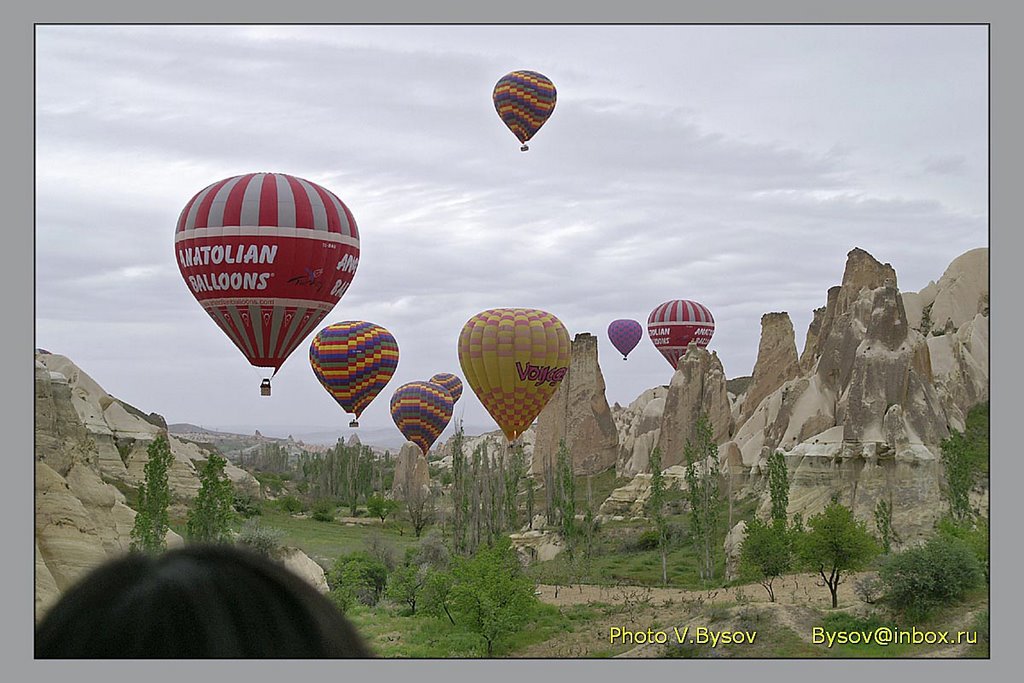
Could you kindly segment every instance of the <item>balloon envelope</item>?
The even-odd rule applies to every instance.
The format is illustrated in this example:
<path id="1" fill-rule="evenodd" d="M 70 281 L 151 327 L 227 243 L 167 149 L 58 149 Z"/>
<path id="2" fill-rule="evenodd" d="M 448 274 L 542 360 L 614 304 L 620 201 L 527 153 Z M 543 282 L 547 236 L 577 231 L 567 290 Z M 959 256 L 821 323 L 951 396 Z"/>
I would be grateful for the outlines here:
<path id="1" fill-rule="evenodd" d="M 452 396 L 453 402 L 457 402 L 463 393 L 463 383 L 457 375 L 450 373 L 438 373 L 431 377 L 429 381 L 440 385 L 447 389 Z"/>
<path id="2" fill-rule="evenodd" d="M 518 70 L 504 75 L 495 85 L 492 96 L 495 108 L 503 122 L 523 144 L 531 139 L 544 124 L 553 112 L 556 102 L 556 90 L 554 85 L 547 77 L 534 71 Z"/>
<path id="3" fill-rule="evenodd" d="M 480 401 L 511 442 L 530 426 L 550 399 L 567 372 L 570 358 L 570 340 L 564 325 L 553 315 L 541 310 L 522 308 L 501 308 L 484 311 L 472 317 L 463 327 L 458 342 L 458 355 L 466 380 Z"/>
<path id="4" fill-rule="evenodd" d="M 358 417 L 388 383 L 397 369 L 399 354 L 397 342 L 388 330 L 373 323 L 362 321 L 345 321 L 330 325 L 319 331 L 312 341 L 309 352 L 311 368 L 321 384 L 345 411 Z"/>
<path id="5" fill-rule="evenodd" d="M 392 418 L 405 438 L 419 446 L 425 456 L 430 448 L 446 427 L 452 416 L 454 402 L 451 395 L 445 387 L 431 382 L 416 381 L 405 384 L 398 388 L 392 396 L 390 404 Z"/>
<path id="6" fill-rule="evenodd" d="M 253 366 L 277 369 L 333 308 L 352 282 L 359 259 L 359 234 L 352 213 L 336 195 L 311 181 L 280 173 L 251 173 L 221 180 L 200 191 L 186 204 L 179 217 L 175 234 L 175 251 L 179 270 L 190 292 Z"/>
<path id="7" fill-rule="evenodd" d="M 677 368 L 679 358 L 685 354 L 687 347 L 692 341 L 700 348 L 706 348 L 714 332 L 715 324 L 710 311 L 703 305 L 694 301 L 680 299 L 665 302 L 654 309 L 648 319 L 647 331 L 650 339 L 674 369 Z"/>
<path id="8" fill-rule="evenodd" d="M 614 347 L 623 355 L 623 359 L 625 360 L 630 351 L 636 347 L 643 335 L 643 327 L 639 322 L 631 319 L 618 319 L 609 324 L 607 332 L 610 340 Z"/>

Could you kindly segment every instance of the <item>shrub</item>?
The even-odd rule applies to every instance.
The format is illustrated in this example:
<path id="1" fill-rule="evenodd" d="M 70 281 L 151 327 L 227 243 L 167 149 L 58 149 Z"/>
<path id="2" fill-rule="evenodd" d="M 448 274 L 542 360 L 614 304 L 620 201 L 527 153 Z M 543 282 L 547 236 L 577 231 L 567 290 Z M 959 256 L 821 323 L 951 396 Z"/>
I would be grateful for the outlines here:
<path id="1" fill-rule="evenodd" d="M 243 525 L 236 539 L 237 543 L 243 544 L 265 556 L 276 557 L 280 551 L 284 533 L 279 530 L 261 526 L 258 519 L 248 519 Z"/>
<path id="2" fill-rule="evenodd" d="M 335 507 L 333 503 L 326 499 L 320 499 L 314 503 L 312 511 L 312 517 L 316 520 L 326 522 L 334 522 Z"/>
<path id="3" fill-rule="evenodd" d="M 294 496 L 290 495 L 287 495 L 280 498 L 275 501 L 276 505 L 283 511 L 292 514 L 300 512 L 304 509 L 302 502 Z"/>
<path id="4" fill-rule="evenodd" d="M 339 556 L 326 576 L 330 590 L 348 591 L 353 599 L 370 606 L 376 605 L 385 591 L 388 577 L 388 569 L 382 562 L 369 556 L 366 552 L 357 551 L 348 555 Z"/>
<path id="5" fill-rule="evenodd" d="M 626 550 L 641 551 L 655 550 L 659 547 L 660 537 L 658 530 L 654 529 L 646 529 L 634 539 L 627 542 Z"/>
<path id="6" fill-rule="evenodd" d="M 248 519 L 262 514 L 262 506 L 261 502 L 250 495 L 236 492 L 234 496 L 233 505 L 235 511 L 244 518 Z"/>
<path id="7" fill-rule="evenodd" d="M 925 545 L 907 550 L 892 556 L 882 563 L 879 573 L 886 588 L 885 598 L 892 607 L 910 619 L 915 621 L 927 618 L 936 607 L 953 603 L 961 598 L 969 590 L 979 585 L 982 580 L 982 570 L 973 552 L 967 544 L 955 537 L 932 538 Z"/>
<path id="8" fill-rule="evenodd" d="M 854 581 L 854 590 L 860 600 L 867 604 L 874 604 L 882 594 L 884 586 L 880 578 L 874 574 L 861 577 Z"/>

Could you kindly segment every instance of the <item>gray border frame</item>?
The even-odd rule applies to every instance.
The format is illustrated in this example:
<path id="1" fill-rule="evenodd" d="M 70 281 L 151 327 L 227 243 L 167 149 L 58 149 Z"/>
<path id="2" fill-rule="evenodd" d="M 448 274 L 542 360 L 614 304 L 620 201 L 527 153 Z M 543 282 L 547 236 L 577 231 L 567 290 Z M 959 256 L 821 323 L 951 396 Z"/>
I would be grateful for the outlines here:
<path id="1" fill-rule="evenodd" d="M 27 357 L 34 345 L 34 300 L 21 295 L 3 341 L 7 401 L 4 429 L 16 433 L 6 446 L 8 480 L 3 502 L 11 560 L 2 566 L 5 669 L 12 675 L 47 680 L 55 676 L 109 680 L 112 675 L 154 680 L 178 680 L 184 675 L 272 680 L 301 675 L 412 677 L 420 678 L 518 680 L 531 675 L 586 677 L 588 682 L 636 675 L 678 677 L 721 675 L 776 679 L 815 677 L 830 680 L 858 680 L 884 671 L 886 680 L 906 675 L 948 680 L 1008 673 L 1014 653 L 1012 622 L 1020 605 L 1020 583 L 1007 578 L 1023 561 L 1018 527 L 1011 519 L 1012 483 L 1020 480 L 1021 458 L 1013 456 L 1010 428 L 1015 406 L 1011 393 L 1020 383 L 1020 361 L 1013 353 L 1013 341 L 1023 333 L 1021 322 L 1000 312 L 1017 308 L 1010 301 L 1015 253 L 1021 252 L 1021 235 L 1009 200 L 1020 176 L 1015 163 L 1022 156 L 1019 122 L 1023 120 L 1017 65 L 1021 64 L 1020 10 L 1004 0 L 934 0 L 926 4 L 872 0 L 850 3 L 780 0 L 770 3 L 749 0 L 672 6 L 664 0 L 617 3 L 577 0 L 567 4 L 521 0 L 502 7 L 440 0 L 339 6 L 301 0 L 285 4 L 256 0 L 216 4 L 193 2 L 149 6 L 104 0 L 81 4 L 62 0 L 39 7 L 25 3 L 3 9 L 5 108 L 5 155 L 3 191 L 6 205 L 16 207 L 6 226 L 15 248 L 4 250 L 3 282 L 14 299 L 34 281 L 34 234 L 25 228 L 33 225 L 33 148 L 33 23 L 634 23 L 990 23 L 990 223 L 991 277 L 995 312 L 992 336 L 993 451 L 1005 454 L 992 481 L 993 531 L 993 595 L 991 660 L 926 661 L 780 660 L 679 661 L 505 660 L 497 662 L 457 660 L 353 662 L 195 662 L 44 662 L 32 660 L 33 567 L 25 553 L 32 545 L 28 520 L 33 518 L 32 465 L 27 455 L 33 449 L 32 380 Z"/>

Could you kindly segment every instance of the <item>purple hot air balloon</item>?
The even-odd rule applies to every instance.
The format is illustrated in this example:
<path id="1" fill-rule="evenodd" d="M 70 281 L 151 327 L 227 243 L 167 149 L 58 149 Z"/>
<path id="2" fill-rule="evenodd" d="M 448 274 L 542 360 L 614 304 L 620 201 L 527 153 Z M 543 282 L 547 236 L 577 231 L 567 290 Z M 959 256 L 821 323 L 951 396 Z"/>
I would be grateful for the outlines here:
<path id="1" fill-rule="evenodd" d="M 610 323 L 608 329 L 608 335 L 610 340 L 617 350 L 623 354 L 623 360 L 626 360 L 628 354 L 639 342 L 643 335 L 643 327 L 639 322 L 631 319 L 619 319 Z"/>

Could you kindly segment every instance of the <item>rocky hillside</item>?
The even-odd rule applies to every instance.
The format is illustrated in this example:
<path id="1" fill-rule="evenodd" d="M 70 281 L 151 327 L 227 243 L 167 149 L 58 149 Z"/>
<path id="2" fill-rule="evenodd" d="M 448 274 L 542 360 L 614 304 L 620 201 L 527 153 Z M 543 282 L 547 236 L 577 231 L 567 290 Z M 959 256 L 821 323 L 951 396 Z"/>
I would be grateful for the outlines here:
<path id="1" fill-rule="evenodd" d="M 143 479 L 148 446 L 159 434 L 168 434 L 162 417 L 144 413 L 110 395 L 67 357 L 42 351 L 35 356 L 35 538 L 37 619 L 74 580 L 104 561 L 128 550 L 135 512 L 128 504 L 126 493 L 132 496 Z M 200 486 L 195 464 L 207 459 L 209 452 L 170 433 L 169 440 L 174 461 L 168 476 L 172 495 L 171 517 L 183 517 Z M 250 473 L 229 464 L 226 469 L 237 490 L 260 497 L 260 485 Z M 293 553 L 286 558 L 293 567 L 305 566 L 305 562 Z M 182 538 L 169 531 L 168 546 L 182 544 Z"/>
<path id="2" fill-rule="evenodd" d="M 906 541 L 925 535 L 945 508 L 939 443 L 954 429 L 962 430 L 968 409 L 988 398 L 988 249 L 975 249 L 954 260 L 939 279 L 918 293 L 900 293 L 895 270 L 859 248 L 850 251 L 841 284 L 828 290 L 825 305 L 814 312 L 802 354 L 797 358 L 793 327 L 787 312 L 765 313 L 757 360 L 751 378 L 738 396 L 730 393 L 714 353 L 691 346 L 668 387 L 649 390 L 626 408 L 613 410 L 619 430 L 620 455 L 618 473 L 629 476 L 645 471 L 646 455 L 655 444 L 661 446 L 666 466 L 679 464 L 679 442 L 686 442 L 687 426 L 699 410 L 712 417 L 724 469 L 740 470 L 749 492 L 766 497 L 761 476 L 767 456 L 777 449 L 786 454 L 792 483 L 789 513 L 814 514 L 836 493 L 862 518 L 870 519 L 878 499 L 893 501 L 895 528 Z M 612 495 L 602 512 L 615 515 L 631 509 L 645 490 L 643 477 Z"/>

